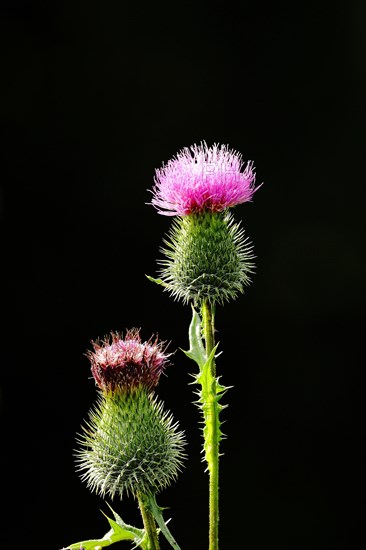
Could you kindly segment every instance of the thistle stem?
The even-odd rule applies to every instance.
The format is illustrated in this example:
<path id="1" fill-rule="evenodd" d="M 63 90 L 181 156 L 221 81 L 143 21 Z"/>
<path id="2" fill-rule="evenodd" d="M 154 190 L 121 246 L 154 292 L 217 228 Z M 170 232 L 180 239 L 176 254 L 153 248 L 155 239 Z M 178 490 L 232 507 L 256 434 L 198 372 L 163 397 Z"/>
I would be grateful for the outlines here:
<path id="1" fill-rule="evenodd" d="M 154 516 L 149 509 L 148 504 L 148 496 L 138 492 L 137 496 L 139 504 L 141 514 L 143 521 L 144 526 L 148 541 L 148 550 L 159 550 L 160 548 Z"/>
<path id="2" fill-rule="evenodd" d="M 206 442 L 210 442 L 207 449 L 207 457 L 209 473 L 209 550 L 218 550 L 219 546 L 218 541 L 219 505 L 219 412 L 216 389 L 216 369 L 215 360 L 213 359 L 211 367 L 211 372 L 214 379 L 211 389 L 211 395 L 207 396 L 212 408 L 211 413 L 206 420 Z M 202 303 L 202 326 L 205 343 L 206 355 L 208 357 L 212 351 L 215 345 L 215 341 L 214 334 L 215 330 L 214 325 L 214 313 L 210 302 L 207 300 Z"/>

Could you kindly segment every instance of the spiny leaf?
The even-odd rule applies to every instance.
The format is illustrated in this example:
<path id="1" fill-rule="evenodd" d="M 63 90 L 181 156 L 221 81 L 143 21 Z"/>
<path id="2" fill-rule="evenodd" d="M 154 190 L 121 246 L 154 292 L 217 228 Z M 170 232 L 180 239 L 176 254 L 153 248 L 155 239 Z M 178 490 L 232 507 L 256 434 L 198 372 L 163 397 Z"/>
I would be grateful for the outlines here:
<path id="1" fill-rule="evenodd" d="M 162 508 L 157 504 L 155 496 L 149 493 L 148 498 L 148 506 L 163 534 L 174 550 L 180 550 L 179 546 L 175 540 L 167 526 L 167 521 L 166 523 L 162 515 L 162 510 L 165 508 Z"/>
<path id="2" fill-rule="evenodd" d="M 182 350 L 189 358 L 195 361 L 198 365 L 201 371 L 207 360 L 207 355 L 203 343 L 201 335 L 201 320 L 199 315 L 196 310 L 192 306 L 192 319 L 189 328 L 189 338 L 190 348 L 188 351 Z"/>
<path id="3" fill-rule="evenodd" d="M 91 539 L 72 544 L 66 547 L 64 550 L 98 550 L 104 547 L 109 546 L 114 543 L 125 540 L 129 540 L 135 542 L 135 547 L 139 546 L 144 550 L 148 550 L 147 541 L 145 537 L 145 531 L 128 526 L 113 512 L 119 519 L 124 526 L 119 525 L 116 521 L 106 516 L 111 528 L 101 539 Z"/>
<path id="4" fill-rule="evenodd" d="M 170 286 L 161 279 L 157 278 L 153 278 L 152 276 L 146 275 L 147 279 L 159 285 L 166 287 Z"/>
<path id="5" fill-rule="evenodd" d="M 224 408 L 219 402 L 222 397 L 229 388 L 219 383 L 219 376 L 217 379 L 212 373 L 213 362 L 217 354 L 218 343 L 212 350 L 208 358 L 204 348 L 201 335 L 201 319 L 193 307 L 193 315 L 189 330 L 189 336 L 190 348 L 186 355 L 195 361 L 198 365 L 200 370 L 198 374 L 193 376 L 194 382 L 200 385 L 200 391 L 197 392 L 198 398 L 196 403 L 202 411 L 204 420 L 203 425 L 203 431 L 204 443 L 203 447 L 204 457 L 207 463 L 208 470 L 212 471 L 213 466 L 212 459 L 212 450 L 223 438 L 219 416 L 220 411 Z"/>
<path id="6" fill-rule="evenodd" d="M 232 388 L 234 386 L 226 386 L 222 385 L 218 382 L 218 378 L 217 377 L 216 384 L 216 392 L 220 399 L 224 394 L 225 394 L 227 390 Z"/>
<path id="7" fill-rule="evenodd" d="M 217 351 L 218 343 L 212 350 L 209 357 L 203 365 L 200 373 L 197 377 L 197 381 L 202 387 L 202 391 L 205 396 L 212 392 L 213 386 L 214 385 L 216 386 L 216 380 L 212 373 L 212 363 L 215 357 L 216 349 Z M 216 387 L 215 388 L 215 396 L 216 394 Z"/>
<path id="8" fill-rule="evenodd" d="M 120 527 L 129 531 L 132 533 L 134 533 L 136 537 L 142 539 L 144 536 L 144 530 L 142 529 L 137 528 L 125 523 L 122 519 L 113 509 L 109 503 L 107 503 L 108 506 L 112 512 L 114 516 L 114 518 L 116 522 Z M 105 517 L 108 517 L 105 515 L 104 513 Z"/>

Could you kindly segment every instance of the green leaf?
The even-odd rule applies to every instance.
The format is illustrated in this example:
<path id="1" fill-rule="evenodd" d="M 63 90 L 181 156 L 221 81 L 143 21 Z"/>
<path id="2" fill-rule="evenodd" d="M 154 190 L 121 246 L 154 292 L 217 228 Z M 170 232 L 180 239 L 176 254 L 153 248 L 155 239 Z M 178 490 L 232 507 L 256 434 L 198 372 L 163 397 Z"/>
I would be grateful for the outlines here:
<path id="1" fill-rule="evenodd" d="M 201 384 L 203 396 L 206 400 L 207 395 L 212 392 L 213 386 L 216 382 L 215 378 L 212 374 L 212 363 L 215 357 L 215 353 L 217 349 L 218 345 L 218 343 L 212 350 L 209 357 L 202 366 L 200 373 L 197 377 L 197 383 Z M 216 391 L 214 393 L 216 396 Z"/>
<path id="2" fill-rule="evenodd" d="M 199 315 L 192 306 L 192 319 L 189 328 L 189 338 L 190 348 L 188 351 L 182 350 L 189 358 L 195 361 L 198 365 L 201 371 L 207 360 L 206 352 L 203 343 L 201 335 L 201 320 Z"/>
<path id="3" fill-rule="evenodd" d="M 163 508 L 159 507 L 157 503 L 154 495 L 150 494 L 148 497 L 148 506 L 163 534 L 174 550 L 181 550 L 167 526 L 167 524 L 162 516 L 162 512 Z"/>
<path id="4" fill-rule="evenodd" d="M 125 523 L 119 515 L 113 510 L 111 506 L 107 503 L 114 516 L 116 523 L 122 528 L 134 534 L 138 538 L 142 540 L 145 534 L 145 533 L 144 529 L 142 529 L 136 528 L 130 525 Z M 105 515 L 104 513 L 105 517 L 108 517 Z"/>
<path id="5" fill-rule="evenodd" d="M 152 277 L 153 276 L 146 275 L 147 279 L 159 285 L 166 287 L 170 286 L 161 279 L 157 279 Z"/>
<path id="6" fill-rule="evenodd" d="M 109 546 L 114 543 L 125 540 L 129 540 L 135 542 L 135 549 L 138 545 L 144 550 L 148 550 L 147 541 L 145 537 L 145 531 L 140 529 L 135 528 L 124 523 L 120 517 L 112 510 L 115 517 L 116 521 L 106 516 L 111 528 L 101 539 L 91 539 L 72 544 L 65 548 L 64 550 L 98 550 L 104 547 Z"/>

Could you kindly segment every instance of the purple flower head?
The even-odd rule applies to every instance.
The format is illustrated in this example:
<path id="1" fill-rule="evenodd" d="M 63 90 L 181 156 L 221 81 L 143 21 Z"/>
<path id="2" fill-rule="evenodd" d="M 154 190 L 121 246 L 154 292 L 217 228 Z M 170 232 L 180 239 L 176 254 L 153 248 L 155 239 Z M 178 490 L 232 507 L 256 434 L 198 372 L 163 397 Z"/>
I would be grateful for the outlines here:
<path id="1" fill-rule="evenodd" d="M 127 331 L 124 339 L 122 334 L 112 332 L 109 337 L 101 341 L 92 342 L 94 350 L 86 353 L 91 362 L 91 369 L 94 379 L 101 390 L 108 393 L 118 391 L 127 392 L 135 388 L 143 386 L 149 391 L 153 390 L 158 383 L 161 374 L 167 365 L 170 354 L 165 354 L 164 342 L 159 343 L 157 339 L 142 343 L 138 328 Z"/>
<path id="2" fill-rule="evenodd" d="M 249 161 L 244 165 L 241 154 L 228 148 L 228 146 L 215 144 L 209 148 L 204 141 L 199 145 L 194 145 L 183 149 L 165 165 L 156 170 L 152 203 L 160 214 L 171 216 L 177 215 L 182 216 L 205 211 L 219 212 L 225 209 L 251 200 L 255 191 L 255 176 L 253 163 Z"/>

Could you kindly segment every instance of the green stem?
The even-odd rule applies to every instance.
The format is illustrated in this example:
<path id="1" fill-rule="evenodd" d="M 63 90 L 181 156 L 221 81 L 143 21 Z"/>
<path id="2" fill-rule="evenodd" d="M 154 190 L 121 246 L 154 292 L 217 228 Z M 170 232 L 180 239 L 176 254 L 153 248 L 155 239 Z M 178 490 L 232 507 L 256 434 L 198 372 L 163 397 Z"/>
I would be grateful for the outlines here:
<path id="1" fill-rule="evenodd" d="M 211 365 L 211 373 L 214 379 L 208 399 L 212 408 L 210 417 L 206 422 L 207 433 L 205 439 L 211 443 L 207 449 L 209 469 L 209 550 L 218 550 L 219 497 L 219 441 L 220 437 L 219 422 L 219 406 L 217 401 L 216 382 L 216 367 L 214 358 Z M 215 341 L 214 334 L 215 330 L 214 325 L 214 313 L 210 302 L 207 300 L 202 303 L 202 322 L 203 334 L 205 341 L 206 356 L 209 357 L 215 345 Z"/>
<path id="2" fill-rule="evenodd" d="M 148 550 L 158 550 L 160 549 L 155 521 L 154 517 L 149 508 L 148 503 L 148 496 L 141 493 L 137 495 L 141 514 L 143 521 L 144 526 L 148 541 Z"/>

